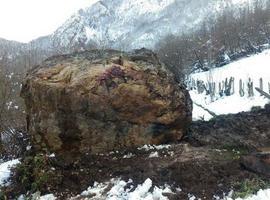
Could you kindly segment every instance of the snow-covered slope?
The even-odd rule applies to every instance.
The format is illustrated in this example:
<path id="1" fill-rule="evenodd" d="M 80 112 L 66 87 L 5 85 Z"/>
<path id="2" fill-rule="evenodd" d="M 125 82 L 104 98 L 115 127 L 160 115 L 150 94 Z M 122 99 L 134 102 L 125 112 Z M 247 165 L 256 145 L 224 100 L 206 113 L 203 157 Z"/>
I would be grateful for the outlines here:
<path id="1" fill-rule="evenodd" d="M 169 34 L 177 34 L 194 29 L 206 18 L 216 14 L 227 6 L 237 5 L 236 9 L 241 6 L 250 1 L 246 0 L 195 0 L 101 0 L 89 7 L 80 10 L 55 31 L 51 37 L 53 46 L 59 47 L 64 47 L 83 48 L 89 45 L 98 45 L 102 47 L 108 47 L 126 50 L 143 47 L 152 48 L 159 39 Z"/>
<path id="2" fill-rule="evenodd" d="M 213 102 L 209 95 L 202 94 L 198 94 L 197 90 L 191 90 L 190 93 L 193 101 L 201 105 L 217 114 L 222 114 L 237 113 L 243 111 L 248 111 L 254 106 L 263 106 L 267 103 L 269 103 L 269 99 L 267 99 L 259 94 L 255 89 L 253 97 L 248 97 L 247 84 L 250 78 L 254 84 L 254 88 L 260 86 L 259 78 L 263 78 L 263 90 L 268 93 L 270 89 L 270 50 L 266 50 L 261 53 L 233 62 L 221 68 L 215 68 L 208 72 L 196 73 L 191 75 L 190 78 L 196 81 L 199 80 L 204 81 L 205 84 L 210 80 L 218 85 L 219 82 L 225 81 L 226 78 L 234 77 L 235 81 L 235 92 L 232 96 L 228 96 L 220 97 L 217 90 Z M 212 116 L 208 113 L 199 107 L 194 105 L 193 117 L 195 121 L 196 120 L 203 118 L 206 120 L 210 119 Z M 239 83 L 240 79 L 243 81 L 245 94 L 244 97 L 240 97 L 239 90 Z"/>
<path id="3" fill-rule="evenodd" d="M 236 16 L 239 11 L 239 7 L 247 6 L 247 4 L 252 5 L 255 0 L 100 0 L 86 8 L 80 10 L 72 16 L 52 34 L 47 36 L 36 39 L 27 44 L 21 44 L 21 46 L 26 46 L 28 49 L 34 47 L 41 51 L 46 51 L 46 54 L 64 53 L 76 50 L 83 50 L 92 47 L 112 48 L 124 50 L 128 50 L 145 47 L 148 48 L 153 48 L 160 39 L 169 34 L 178 34 L 185 33 L 196 30 L 205 18 L 211 18 L 221 13 L 223 9 L 229 7 L 235 10 Z"/>

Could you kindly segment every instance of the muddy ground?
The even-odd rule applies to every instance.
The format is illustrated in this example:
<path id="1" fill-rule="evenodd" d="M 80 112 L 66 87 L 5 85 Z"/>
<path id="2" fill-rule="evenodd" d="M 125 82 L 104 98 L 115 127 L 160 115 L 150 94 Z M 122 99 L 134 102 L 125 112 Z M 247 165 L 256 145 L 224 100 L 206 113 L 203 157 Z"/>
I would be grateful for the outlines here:
<path id="1" fill-rule="evenodd" d="M 203 121 L 198 121 L 193 123 L 188 134 L 187 133 L 186 139 L 189 143 L 195 146 L 206 146 L 218 147 L 218 148 L 226 146 L 239 146 L 254 150 L 258 148 L 270 146 L 270 104 L 267 104 L 264 109 L 254 107 L 252 112 L 244 112 L 236 114 L 225 115 L 219 116 L 207 122 Z"/>
<path id="2" fill-rule="evenodd" d="M 124 180 L 132 179 L 134 183 L 141 184 L 148 178 L 152 179 L 154 185 L 160 186 L 166 183 L 175 188 L 179 187 L 183 190 L 180 192 L 174 190 L 175 194 L 168 194 L 169 199 L 188 199 L 188 195 L 192 194 L 201 199 L 213 199 L 214 195 L 222 196 L 232 190 L 236 191 L 241 190 L 241 183 L 247 180 L 254 180 L 258 179 L 267 181 L 266 177 L 246 169 L 242 164 L 242 157 L 251 153 L 262 147 L 270 147 L 270 107 L 269 105 L 264 109 L 255 109 L 251 112 L 232 115 L 220 116 L 208 122 L 199 121 L 193 123 L 185 139 L 177 144 L 171 144 L 169 148 L 164 148 L 160 149 L 154 148 L 150 149 L 131 149 L 118 152 L 111 152 L 107 154 L 94 155 L 83 155 L 77 161 L 69 164 L 63 161 L 60 156 L 53 157 L 41 156 L 45 161 L 41 161 L 37 159 L 25 162 L 25 169 L 15 172 L 12 179 L 14 184 L 6 189 L 6 194 L 8 199 L 14 199 L 16 195 L 31 190 L 33 191 L 38 189 L 44 193 L 53 193 L 57 195 L 59 199 L 67 199 L 72 196 L 79 194 L 90 186 L 95 182 L 104 182 L 116 177 L 118 177 Z M 21 184 L 24 171 L 27 171 L 31 162 L 38 166 L 38 170 L 31 169 L 33 173 L 26 176 L 25 184 Z M 33 183 L 41 182 L 38 177 L 43 177 L 44 171 L 52 176 L 48 176 L 44 183 L 33 185 Z M 150 158 L 149 155 L 154 152 L 158 152 L 158 157 Z M 32 153 L 28 152 L 28 158 Z"/>

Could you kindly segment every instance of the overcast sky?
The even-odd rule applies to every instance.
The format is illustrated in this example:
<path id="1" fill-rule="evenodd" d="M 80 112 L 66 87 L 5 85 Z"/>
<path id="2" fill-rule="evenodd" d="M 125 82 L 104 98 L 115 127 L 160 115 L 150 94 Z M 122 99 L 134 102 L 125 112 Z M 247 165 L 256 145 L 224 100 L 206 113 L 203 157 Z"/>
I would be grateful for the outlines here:
<path id="1" fill-rule="evenodd" d="M 38 37 L 50 34 L 75 12 L 81 8 L 89 6 L 98 0 L 0 0 L 0 37 L 5 39 L 14 40 L 22 42 L 27 42 Z"/>

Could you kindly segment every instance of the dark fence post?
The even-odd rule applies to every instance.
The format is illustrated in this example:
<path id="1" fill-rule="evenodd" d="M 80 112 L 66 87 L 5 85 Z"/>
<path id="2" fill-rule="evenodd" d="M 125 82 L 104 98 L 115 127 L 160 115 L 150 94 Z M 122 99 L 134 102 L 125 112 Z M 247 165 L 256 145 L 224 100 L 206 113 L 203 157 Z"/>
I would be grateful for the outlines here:
<path id="1" fill-rule="evenodd" d="M 244 84 L 241 78 L 239 81 L 239 91 L 240 97 L 243 97 L 245 94 L 244 88 Z"/>
<path id="2" fill-rule="evenodd" d="M 248 90 L 248 96 L 250 97 L 254 96 L 253 83 L 251 80 L 251 78 L 249 78 L 249 80 L 247 84 Z"/>

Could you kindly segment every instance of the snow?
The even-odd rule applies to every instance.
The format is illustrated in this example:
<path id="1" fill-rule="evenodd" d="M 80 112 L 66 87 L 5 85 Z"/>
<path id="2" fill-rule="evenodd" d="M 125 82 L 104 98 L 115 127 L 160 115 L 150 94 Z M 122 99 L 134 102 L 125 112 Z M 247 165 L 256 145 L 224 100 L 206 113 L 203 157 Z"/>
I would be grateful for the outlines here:
<path id="1" fill-rule="evenodd" d="M 250 98 L 248 97 L 241 97 L 237 95 L 234 95 L 226 97 L 221 98 L 213 102 L 211 102 L 210 97 L 203 94 L 197 94 L 195 90 L 191 91 L 190 92 L 191 97 L 194 102 L 198 103 L 206 108 L 211 111 L 218 115 L 225 114 L 233 114 L 238 113 L 244 111 L 250 111 L 251 107 L 257 106 L 264 107 L 265 104 L 269 103 L 269 100 L 264 97 L 260 96 L 255 96 Z M 198 120 L 202 119 L 206 120 L 210 120 L 213 116 L 201 108 L 194 104 L 193 107 L 193 120 Z"/>
<path id="2" fill-rule="evenodd" d="M 30 198 L 30 199 L 40 200 L 56 200 L 57 198 L 52 194 L 48 194 L 41 196 L 40 197 L 40 192 L 35 192 L 37 193 L 32 194 Z M 29 198 L 28 198 L 24 195 L 20 195 L 18 199 L 16 200 L 25 200 L 29 199 Z"/>
<path id="3" fill-rule="evenodd" d="M 270 50 L 266 50 L 261 53 L 233 62 L 220 68 L 215 68 L 208 72 L 196 73 L 191 75 L 191 78 L 199 80 L 206 82 L 210 79 L 212 79 L 214 83 L 215 82 L 225 81 L 226 78 L 234 77 L 235 79 L 235 83 L 238 83 L 240 79 L 244 80 L 247 84 L 248 78 L 250 78 L 254 81 L 254 85 L 255 87 L 259 87 L 259 79 L 263 77 L 264 83 L 264 88 L 268 90 L 268 86 L 267 84 L 270 80 L 270 70 L 269 66 L 270 58 Z M 236 87 L 235 92 L 236 91 L 238 91 L 239 87 Z M 236 86 L 240 85 L 236 84 Z"/>
<path id="4" fill-rule="evenodd" d="M 158 187 L 153 185 L 152 181 L 149 177 L 148 179 L 146 179 L 144 183 L 140 184 L 134 189 L 133 181 L 131 179 L 127 182 L 119 179 L 112 179 L 108 182 L 103 183 L 99 183 L 95 182 L 93 186 L 88 188 L 87 190 L 81 193 L 81 196 L 84 197 L 93 196 L 93 199 L 119 200 L 167 200 L 169 199 L 162 194 L 165 193 L 173 193 L 170 187 L 171 186 L 166 185 L 162 187 Z M 109 191 L 108 190 L 110 185 L 113 185 Z"/>
<path id="5" fill-rule="evenodd" d="M 190 0 L 187 4 L 181 1 L 169 0 L 116 0 L 112 1 L 99 1 L 91 6 L 79 11 L 70 18 L 49 37 L 53 47 L 58 47 L 59 45 L 63 47 L 74 46 L 84 44 L 88 44 L 91 39 L 95 44 L 99 44 L 104 47 L 129 50 L 143 48 L 155 48 L 156 43 L 165 36 L 173 34 L 178 34 L 183 32 L 187 33 L 200 25 L 204 19 L 222 12 L 225 8 L 229 6 L 234 8 L 238 11 L 239 6 L 234 3 L 223 0 L 218 1 L 210 0 L 199 1 L 197 0 Z"/>
<path id="6" fill-rule="evenodd" d="M 154 145 L 154 146 L 157 150 L 168 149 L 172 146 L 170 145 Z"/>
<path id="7" fill-rule="evenodd" d="M 27 151 L 31 150 L 32 146 L 30 145 L 29 144 L 26 148 Z"/>
<path id="8" fill-rule="evenodd" d="M 55 157 L 55 153 L 53 153 L 48 156 L 50 158 L 54 158 Z"/>
<path id="9" fill-rule="evenodd" d="M 203 72 L 191 74 L 189 78 L 191 80 L 198 81 L 196 80 L 202 81 L 206 83 L 210 81 L 216 83 L 216 87 L 218 87 L 218 84 L 223 81 L 227 78 L 233 77 L 235 84 L 234 94 L 232 96 L 228 96 L 220 97 L 217 89 L 216 92 L 215 97 L 211 99 L 209 95 L 208 96 L 204 93 L 198 94 L 197 90 L 191 90 L 190 93 L 192 99 L 195 103 L 199 104 L 218 115 L 223 114 L 237 113 L 244 111 L 249 111 L 253 106 L 257 106 L 264 107 L 265 104 L 269 103 L 269 100 L 262 96 L 254 89 L 254 97 L 248 97 L 247 84 L 250 78 L 254 83 L 254 88 L 259 87 L 260 83 L 259 81 L 262 77 L 263 81 L 263 90 L 268 93 L 270 88 L 269 88 L 268 84 L 270 81 L 270 70 L 269 66 L 270 60 L 270 50 L 268 49 L 259 54 L 254 55 L 231 63 L 224 66 L 220 68 L 215 68 L 207 72 Z M 212 118 L 210 114 L 201 108 L 194 104 L 193 116 L 193 120 L 197 120 L 201 119 L 208 120 Z M 244 97 L 240 97 L 239 90 L 239 83 L 240 79 L 243 81 L 245 89 L 245 93 Z"/>
<path id="10" fill-rule="evenodd" d="M 174 156 L 174 152 L 173 151 L 170 151 L 168 152 L 169 156 L 172 156 L 170 157 Z"/>
<path id="11" fill-rule="evenodd" d="M 99 183 L 95 182 L 93 186 L 94 187 L 90 187 L 75 198 L 71 198 L 71 200 L 74 199 L 74 200 L 79 198 L 87 200 L 94 199 L 119 200 L 167 200 L 169 199 L 162 194 L 167 193 L 173 193 L 169 185 L 165 185 L 162 187 L 153 186 L 152 180 L 148 178 L 144 183 L 139 185 L 134 189 L 133 182 L 131 179 L 127 182 L 119 179 L 111 179 L 111 181 L 103 183 Z M 270 188 L 265 190 L 260 190 L 255 194 L 249 196 L 245 198 L 238 198 L 234 199 L 231 197 L 233 193 L 232 191 L 227 197 L 221 198 L 214 195 L 213 199 L 220 200 L 270 200 Z M 39 197 L 40 200 L 56 200 L 57 198 L 52 194 L 49 194 Z M 201 198 L 196 198 L 193 194 L 189 194 L 188 197 L 189 200 L 195 200 Z M 22 195 L 17 199 L 23 200 L 26 198 Z M 183 191 L 179 188 L 177 188 L 176 191 L 180 192 Z M 108 190 L 108 186 L 113 185 L 109 191 Z"/>
<path id="12" fill-rule="evenodd" d="M 146 151 L 153 150 L 157 150 L 168 149 L 172 146 L 170 145 L 145 145 L 143 146 L 138 148 L 138 150 L 142 150 Z"/>
<path id="13" fill-rule="evenodd" d="M 124 195 L 121 194 L 125 193 L 125 189 L 124 189 L 128 183 L 132 183 L 132 180 L 130 180 L 127 182 L 121 180 L 117 183 L 119 184 L 114 185 L 108 193 L 108 198 L 115 199 L 116 197 L 119 198 Z"/>
<path id="14" fill-rule="evenodd" d="M 5 185 L 9 183 L 6 183 L 6 182 L 10 176 L 11 172 L 11 170 L 10 169 L 16 165 L 20 163 L 21 162 L 17 159 L 9 161 L 8 161 L 1 164 L 0 165 L 0 185 Z"/>
<path id="15" fill-rule="evenodd" d="M 15 103 L 11 101 L 9 102 L 7 102 L 6 105 L 8 110 L 14 109 L 18 110 L 19 108 L 19 106 L 15 105 Z"/>
<path id="16" fill-rule="evenodd" d="M 20 163 L 19 159 L 16 159 L 12 160 L 5 162 L 1 164 L 0 165 L 0 186 L 4 186 L 10 184 L 7 182 L 10 176 L 11 172 L 11 170 L 10 169 Z M 46 194 L 48 195 L 41 196 L 37 199 L 42 200 L 56 200 L 56 197 L 52 194 Z M 22 200 L 27 199 L 24 195 L 21 195 L 18 199 L 18 200 Z M 39 194 L 38 195 L 39 197 Z"/>
<path id="17" fill-rule="evenodd" d="M 149 158 L 155 158 L 159 157 L 159 155 L 157 151 L 153 152 L 151 152 L 149 156 Z"/>
<path id="18" fill-rule="evenodd" d="M 131 194 L 130 192 L 129 199 L 140 199 L 144 197 L 148 196 L 148 192 L 152 186 L 152 180 L 148 178 L 142 185 L 138 185 L 136 189 Z M 151 195 L 150 193 L 149 195 Z"/>
<path id="19" fill-rule="evenodd" d="M 131 153 L 127 153 L 129 154 L 123 156 L 123 158 L 129 159 L 130 158 L 134 157 L 135 155 Z"/>
<path id="20" fill-rule="evenodd" d="M 101 46 L 100 41 L 102 40 L 101 37 L 102 37 L 99 32 L 91 27 L 85 26 L 84 29 L 85 27 L 85 32 L 87 40 L 86 43 L 87 43 L 92 40 L 97 40 Z"/>
<path id="21" fill-rule="evenodd" d="M 194 195 L 190 194 L 188 194 L 188 196 L 189 200 L 196 200 L 196 197 Z"/>
<path id="22" fill-rule="evenodd" d="M 106 188 L 107 188 L 109 183 L 99 183 L 95 182 L 93 186 L 88 188 L 87 190 L 82 192 L 81 194 L 82 196 L 86 196 L 95 195 L 95 198 L 98 198 L 102 196 L 102 194 Z"/>
<path id="23" fill-rule="evenodd" d="M 48 194 L 43 196 L 42 196 L 38 199 L 41 200 L 56 200 L 56 197 L 52 194 Z"/>
<path id="24" fill-rule="evenodd" d="M 129 1 L 131 2 L 127 4 L 123 4 L 119 7 L 119 11 L 122 12 L 131 12 L 128 14 L 132 17 L 135 13 L 140 15 L 151 12 L 158 12 L 160 11 L 175 1 L 173 0 L 147 0 L 149 1 L 141 0 L 137 0 L 135 1 Z M 132 9 L 134 10 L 129 11 L 130 7 L 134 8 Z"/>
<path id="25" fill-rule="evenodd" d="M 143 146 L 138 148 L 138 150 L 142 150 L 147 151 L 155 149 L 154 146 L 150 145 L 145 145 Z"/>

